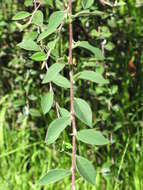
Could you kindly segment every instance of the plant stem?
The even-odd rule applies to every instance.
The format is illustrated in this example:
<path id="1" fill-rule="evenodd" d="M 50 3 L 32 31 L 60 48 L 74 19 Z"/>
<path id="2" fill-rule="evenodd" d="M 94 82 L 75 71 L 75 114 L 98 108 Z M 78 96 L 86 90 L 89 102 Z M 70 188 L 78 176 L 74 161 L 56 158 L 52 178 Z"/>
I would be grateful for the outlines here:
<path id="1" fill-rule="evenodd" d="M 70 79 L 70 110 L 72 118 L 72 130 L 73 134 L 72 141 L 72 164 L 71 168 L 72 178 L 72 190 L 75 190 L 76 189 L 75 184 L 75 161 L 76 145 L 76 124 L 75 120 L 74 105 L 74 98 L 73 81 L 73 68 L 72 51 L 72 47 L 73 35 L 73 31 L 72 20 L 70 16 L 69 30 L 69 56 L 70 72 L 69 71 Z M 70 15 L 72 14 L 72 0 L 69 0 L 68 8 L 69 14 Z"/>

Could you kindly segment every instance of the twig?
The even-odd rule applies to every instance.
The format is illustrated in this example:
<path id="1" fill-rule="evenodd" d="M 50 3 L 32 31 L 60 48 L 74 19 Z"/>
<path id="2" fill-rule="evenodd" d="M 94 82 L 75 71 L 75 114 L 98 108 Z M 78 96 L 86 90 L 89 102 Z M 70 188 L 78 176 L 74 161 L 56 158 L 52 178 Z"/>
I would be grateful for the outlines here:
<path id="1" fill-rule="evenodd" d="M 48 53 L 47 51 L 46 59 L 44 62 L 43 60 L 42 69 L 45 67 L 48 72 L 49 67 L 48 69 L 48 65 L 47 62 L 50 56 L 52 49 L 49 49 Z M 37 7 L 37 1 L 35 0 L 33 0 L 34 4 L 34 10 L 31 17 L 30 16 L 29 24 L 30 24 L 34 15 L 41 5 L 41 1 Z M 55 104 L 57 116 L 59 119 L 60 116 L 59 111 L 59 107 L 58 102 L 55 101 Z M 54 96 L 53 86 L 52 88 L 52 84 L 50 81 L 50 91 Z M 37 26 L 37 31 L 39 35 L 40 32 L 40 28 L 41 27 Z M 61 32 L 61 31 L 63 24 L 63 22 L 60 27 L 60 30 L 57 32 Z M 44 48 L 42 42 L 41 41 L 41 45 L 44 50 Z"/>
<path id="2" fill-rule="evenodd" d="M 69 57 L 70 73 L 69 71 L 70 79 L 70 110 L 72 118 L 72 130 L 73 134 L 72 141 L 72 164 L 71 168 L 72 178 L 72 190 L 76 190 L 75 183 L 75 161 L 76 145 L 76 125 L 75 120 L 74 105 L 73 106 L 74 99 L 73 82 L 73 67 L 72 52 L 73 36 L 73 31 L 72 26 L 73 28 L 71 16 L 72 12 L 72 0 L 69 0 L 68 9 L 69 14 L 70 18 L 69 29 Z"/>
<path id="3" fill-rule="evenodd" d="M 99 0 L 102 5 L 105 6 L 105 1 L 103 0 Z"/>
<path id="4" fill-rule="evenodd" d="M 36 11 L 37 8 L 37 0 L 34 0 L 34 7 Z M 37 33 L 40 34 L 40 28 L 41 27 L 37 26 Z M 41 1 L 40 4 L 38 5 L 41 5 Z M 35 13 L 34 12 L 34 14 L 35 14 Z"/>
<path id="5" fill-rule="evenodd" d="M 39 9 L 41 5 L 41 1 L 37 7 L 36 5 L 36 1 L 34 1 L 34 8 L 35 8 L 29 20 L 28 25 L 31 24 L 33 17 L 38 9 Z"/>
<path id="6" fill-rule="evenodd" d="M 48 72 L 49 67 L 48 69 L 48 63 L 47 63 L 49 59 L 52 49 L 50 48 L 48 51 L 46 56 L 46 60 L 44 62 L 43 60 L 42 69 L 45 67 Z M 58 102 L 55 101 L 56 111 L 58 119 L 60 116 L 59 111 L 59 107 Z M 62 28 L 64 24 L 64 22 L 62 22 L 58 29 L 58 35 L 60 35 Z M 53 87 L 52 88 L 52 84 L 50 81 L 50 92 L 52 92 L 54 96 L 54 94 Z M 59 40 L 56 40 L 56 44 L 57 42 Z"/>
<path id="7" fill-rule="evenodd" d="M 55 102 L 56 106 L 57 117 L 59 118 L 60 117 L 59 110 L 59 106 L 58 102 Z"/>
<path id="8" fill-rule="evenodd" d="M 105 51 L 106 39 L 104 39 L 104 40 L 101 44 L 101 49 L 103 56 L 105 55 Z"/>

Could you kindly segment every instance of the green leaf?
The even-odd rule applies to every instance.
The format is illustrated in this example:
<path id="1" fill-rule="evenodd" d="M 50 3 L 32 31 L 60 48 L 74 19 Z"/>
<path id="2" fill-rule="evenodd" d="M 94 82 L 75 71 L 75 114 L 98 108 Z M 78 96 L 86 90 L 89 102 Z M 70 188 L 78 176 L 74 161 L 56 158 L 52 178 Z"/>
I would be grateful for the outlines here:
<path id="1" fill-rule="evenodd" d="M 69 125 L 70 122 L 71 124 L 71 117 L 62 117 L 60 118 L 59 118 L 53 121 L 50 125 L 48 129 L 47 136 L 46 134 L 46 139 L 45 141 L 47 145 L 51 144 L 51 143 L 55 142 L 60 135 L 63 130 Z"/>
<path id="2" fill-rule="evenodd" d="M 53 13 L 52 14 L 50 17 L 49 21 L 48 28 L 51 28 L 56 29 L 61 23 L 63 21 L 65 12 L 63 11 L 57 11 Z"/>
<path id="3" fill-rule="evenodd" d="M 53 50 L 55 47 L 57 40 L 56 38 L 54 41 L 50 41 L 47 46 L 47 49 L 49 49 Z"/>
<path id="4" fill-rule="evenodd" d="M 76 156 L 76 166 L 79 173 L 86 181 L 93 185 L 95 185 L 95 181 L 96 175 L 95 170 L 92 164 L 86 159 L 80 156 Z"/>
<path id="5" fill-rule="evenodd" d="M 65 65 L 63 64 L 56 63 L 52 65 L 48 70 L 42 82 L 44 84 L 50 82 L 55 79 L 55 78 L 59 72 L 63 69 Z"/>
<path id="6" fill-rule="evenodd" d="M 43 185 L 48 185 L 52 183 L 54 183 L 60 180 L 61 180 L 66 177 L 70 175 L 72 173 L 68 170 L 62 169 L 53 169 L 55 170 L 47 171 L 49 172 L 38 181 L 38 184 Z"/>
<path id="7" fill-rule="evenodd" d="M 39 110 L 33 108 L 29 109 L 29 111 L 30 115 L 36 117 L 40 117 L 41 115 L 39 111 Z"/>
<path id="8" fill-rule="evenodd" d="M 52 13 L 51 17 L 50 15 L 49 24 L 48 22 L 47 30 L 43 32 L 39 35 L 38 41 L 40 41 L 45 38 L 49 36 L 51 34 L 56 31 L 57 27 L 61 24 L 64 18 L 64 13 L 65 15 L 64 11 L 57 11 L 53 13 Z"/>
<path id="9" fill-rule="evenodd" d="M 91 71 L 86 70 L 81 72 L 80 71 L 79 75 L 77 74 L 79 79 L 90 80 L 88 81 L 94 82 L 98 84 L 108 84 L 109 83 L 107 79 L 106 81 L 101 74 L 93 71 Z"/>
<path id="10" fill-rule="evenodd" d="M 24 34 L 23 39 L 24 40 L 30 40 L 28 39 L 35 40 L 37 38 L 38 34 L 36 31 L 30 30 L 28 32 Z"/>
<path id="11" fill-rule="evenodd" d="M 32 23 L 41 27 L 43 26 L 43 13 L 39 10 L 37 11 L 36 12 L 33 17 L 32 19 Z"/>
<path id="12" fill-rule="evenodd" d="M 56 76 L 53 80 L 54 83 L 59 86 L 65 88 L 70 88 L 70 81 L 66 78 L 59 74 L 57 75 Z"/>
<path id="13" fill-rule="evenodd" d="M 96 131 L 93 129 L 84 129 L 86 130 L 82 130 L 76 133 L 78 134 L 76 135 L 77 139 L 85 143 L 92 145 L 105 145 L 109 143 L 109 140 L 104 137 L 101 132 L 97 131 Z"/>
<path id="14" fill-rule="evenodd" d="M 53 94 L 50 92 L 46 93 L 44 96 L 43 95 L 41 99 L 41 103 L 42 109 L 44 114 L 48 113 L 51 108 L 53 104 Z"/>
<path id="15" fill-rule="evenodd" d="M 64 108 L 59 107 L 59 109 L 61 117 L 70 117 L 71 116 L 69 111 Z"/>
<path id="16" fill-rule="evenodd" d="M 40 49 L 38 45 L 32 40 L 28 39 L 30 40 L 24 40 L 20 43 L 16 45 L 23 49 L 31 51 L 40 51 Z"/>
<path id="17" fill-rule="evenodd" d="M 31 56 L 31 58 L 32 60 L 37 61 L 42 61 L 46 60 L 46 54 L 43 52 L 37 52 L 35 53 Z"/>
<path id="18" fill-rule="evenodd" d="M 48 29 L 40 34 L 37 40 L 37 42 L 41 41 L 42 40 L 50 35 L 57 30 L 55 29 L 54 31 L 51 27 L 51 29 Z"/>
<path id="19" fill-rule="evenodd" d="M 13 16 L 12 20 L 19 20 L 24 19 L 30 16 L 31 14 L 31 13 L 24 11 L 20 11 L 22 12 L 18 12 L 15 16 Z"/>
<path id="20" fill-rule="evenodd" d="M 74 101 L 74 109 L 76 117 L 82 121 L 82 122 L 91 127 L 92 127 L 92 112 L 90 107 L 86 101 L 82 99 L 78 98 L 75 98 Z"/>
<path id="21" fill-rule="evenodd" d="M 93 53 L 98 60 L 103 60 L 104 58 L 104 57 L 100 49 L 95 47 L 91 45 L 86 41 L 80 41 L 82 42 L 78 42 L 75 44 L 75 48 L 78 47 L 80 47 L 88 50 Z"/>
<path id="22" fill-rule="evenodd" d="M 95 0 L 82 0 L 82 5 L 84 9 L 88 9 L 89 8 L 93 5 L 94 1 Z"/>

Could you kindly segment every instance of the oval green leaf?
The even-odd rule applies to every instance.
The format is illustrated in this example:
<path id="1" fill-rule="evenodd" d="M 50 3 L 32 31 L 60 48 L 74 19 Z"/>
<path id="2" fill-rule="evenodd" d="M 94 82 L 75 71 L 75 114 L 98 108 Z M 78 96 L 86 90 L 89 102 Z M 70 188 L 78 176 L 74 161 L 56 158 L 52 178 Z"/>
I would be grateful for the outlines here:
<path id="1" fill-rule="evenodd" d="M 53 13 L 52 14 L 50 17 L 49 21 L 48 28 L 52 28 L 55 29 L 60 25 L 64 18 L 65 12 L 63 11 L 57 11 Z"/>
<path id="2" fill-rule="evenodd" d="M 41 102 L 41 106 L 44 114 L 48 113 L 51 108 L 53 104 L 53 94 L 50 92 L 46 93 L 43 97 L 42 95 Z"/>
<path id="3" fill-rule="evenodd" d="M 48 171 L 48 173 L 39 180 L 38 183 L 40 185 L 48 185 L 52 183 L 54 183 L 60 180 L 61 180 L 66 177 L 70 175 L 72 173 L 68 170 L 62 169 L 53 169 L 55 170 Z"/>
<path id="4" fill-rule="evenodd" d="M 104 79 L 102 75 L 99 73 L 92 71 L 85 70 L 85 71 L 80 72 L 79 75 L 77 74 L 79 79 L 90 80 L 88 81 L 94 82 L 98 84 L 107 84 L 110 82 L 108 80 Z"/>
<path id="5" fill-rule="evenodd" d="M 17 46 L 23 49 L 31 51 L 40 51 L 40 49 L 38 45 L 36 44 L 37 43 L 30 39 L 27 40 L 23 40 L 21 43 L 17 44 Z"/>
<path id="6" fill-rule="evenodd" d="M 53 121 L 50 125 L 48 129 L 45 141 L 47 145 L 51 144 L 51 143 L 55 142 L 60 135 L 63 130 L 69 125 L 71 124 L 71 117 L 62 117 L 60 118 L 59 118 Z"/>
<path id="7" fill-rule="evenodd" d="M 74 46 L 76 47 L 80 47 L 88 50 L 93 53 L 98 60 L 104 60 L 104 57 L 100 49 L 95 47 L 91 45 L 86 41 L 81 41 L 76 43 L 78 44 Z"/>
<path id="8" fill-rule="evenodd" d="M 31 56 L 31 58 L 32 60 L 37 61 L 45 61 L 46 59 L 46 54 L 43 52 L 37 52 L 35 53 Z"/>
<path id="9" fill-rule="evenodd" d="M 29 40 L 30 39 L 34 41 L 37 37 L 38 35 L 39 34 L 35 31 L 32 30 L 28 31 L 28 32 L 24 34 L 23 39 L 24 40 Z"/>
<path id="10" fill-rule="evenodd" d="M 50 82 L 54 79 L 55 79 L 55 78 L 59 72 L 63 69 L 65 65 L 63 64 L 56 63 L 52 65 L 48 70 L 42 82 L 44 84 Z"/>
<path id="11" fill-rule="evenodd" d="M 82 130 L 76 133 L 78 134 L 76 135 L 77 139 L 87 144 L 94 145 L 105 145 L 109 143 L 109 140 L 104 137 L 101 132 L 97 131 L 96 131 L 93 129 L 84 129 L 86 130 Z"/>
<path id="12" fill-rule="evenodd" d="M 14 16 L 13 16 L 12 20 L 21 20 L 26 18 L 30 16 L 32 14 L 30 13 L 25 11 L 21 11 L 19 12 Z"/>
<path id="13" fill-rule="evenodd" d="M 54 83 L 58 86 L 65 88 L 70 88 L 70 81 L 66 78 L 63 76 L 59 74 L 57 75 L 56 76 L 53 80 L 53 84 Z"/>
<path id="14" fill-rule="evenodd" d="M 76 166 L 79 173 L 86 181 L 93 185 L 95 185 L 95 181 L 96 175 L 95 170 L 92 164 L 86 159 L 80 156 L 76 156 Z"/>
<path id="15" fill-rule="evenodd" d="M 42 11 L 38 10 L 38 12 L 37 10 L 32 19 L 32 23 L 41 27 L 42 27 L 43 23 L 43 15 Z"/>
<path id="16" fill-rule="evenodd" d="M 74 101 L 74 109 L 76 117 L 82 121 L 84 123 L 90 127 L 92 127 L 92 112 L 90 107 L 86 101 L 82 99 L 78 98 L 75 98 Z"/>

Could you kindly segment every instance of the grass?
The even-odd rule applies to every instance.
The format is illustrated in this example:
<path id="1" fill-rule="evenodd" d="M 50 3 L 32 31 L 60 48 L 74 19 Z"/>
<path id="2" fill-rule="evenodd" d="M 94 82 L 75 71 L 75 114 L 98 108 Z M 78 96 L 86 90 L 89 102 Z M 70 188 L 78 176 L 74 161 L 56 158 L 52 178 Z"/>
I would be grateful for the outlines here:
<path id="1" fill-rule="evenodd" d="M 28 118 L 25 118 L 20 125 L 13 121 L 11 127 L 7 121 L 8 105 L 6 102 L 1 104 L 0 119 L 0 134 L 1 138 L 0 145 L 0 185 L 2 190 L 18 190 L 16 189 L 25 190 L 60 190 L 62 189 L 67 190 L 71 190 L 71 181 L 70 177 L 53 185 L 46 187 L 42 187 L 37 184 L 37 182 L 49 169 L 56 168 L 70 168 L 70 157 L 65 153 L 70 150 L 71 146 L 60 146 L 63 147 L 59 150 L 57 143 L 51 147 L 46 146 L 43 140 L 45 137 L 45 130 L 41 127 L 37 127 L 31 128 L 28 123 Z M 82 146 L 79 145 L 81 154 L 87 157 L 91 157 L 92 162 L 96 169 L 96 188 L 90 185 L 84 181 L 81 177 L 77 175 L 76 182 L 77 190 L 100 190 L 104 189 L 109 190 L 142 190 L 143 186 L 143 163 L 142 156 L 143 158 L 142 144 L 140 140 L 142 136 L 139 130 L 134 136 L 128 137 L 125 141 L 127 142 L 123 146 L 115 143 L 107 147 L 98 148 L 90 149 L 90 147 Z M 57 142 L 62 144 L 62 138 Z"/>

